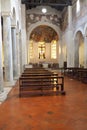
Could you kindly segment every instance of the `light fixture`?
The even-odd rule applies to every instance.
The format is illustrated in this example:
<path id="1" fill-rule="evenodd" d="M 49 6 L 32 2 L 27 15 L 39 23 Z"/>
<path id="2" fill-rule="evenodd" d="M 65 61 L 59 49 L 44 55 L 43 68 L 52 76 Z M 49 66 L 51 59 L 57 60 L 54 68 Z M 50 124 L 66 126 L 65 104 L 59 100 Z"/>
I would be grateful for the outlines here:
<path id="1" fill-rule="evenodd" d="M 46 8 L 42 8 L 42 13 L 46 13 L 47 11 L 47 9 Z"/>

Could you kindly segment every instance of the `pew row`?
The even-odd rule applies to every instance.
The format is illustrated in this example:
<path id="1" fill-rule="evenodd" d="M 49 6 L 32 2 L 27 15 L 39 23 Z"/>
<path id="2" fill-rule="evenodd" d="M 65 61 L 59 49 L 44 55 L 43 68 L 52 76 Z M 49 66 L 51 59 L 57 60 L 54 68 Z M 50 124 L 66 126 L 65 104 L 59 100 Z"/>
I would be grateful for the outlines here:
<path id="1" fill-rule="evenodd" d="M 50 73 L 40 73 L 42 74 L 38 73 L 32 73 L 34 74 L 28 73 L 23 73 L 19 79 L 19 95 L 20 97 L 27 96 L 31 96 L 44 95 L 57 94 L 55 95 L 61 94 L 65 95 L 64 86 L 64 77 L 62 76 L 58 76 L 58 74 L 53 74 L 49 72 Z"/>
<path id="2" fill-rule="evenodd" d="M 64 75 L 65 75 L 72 78 L 76 79 L 84 83 L 87 83 L 87 68 L 83 68 L 73 67 L 69 67 L 64 70 Z"/>

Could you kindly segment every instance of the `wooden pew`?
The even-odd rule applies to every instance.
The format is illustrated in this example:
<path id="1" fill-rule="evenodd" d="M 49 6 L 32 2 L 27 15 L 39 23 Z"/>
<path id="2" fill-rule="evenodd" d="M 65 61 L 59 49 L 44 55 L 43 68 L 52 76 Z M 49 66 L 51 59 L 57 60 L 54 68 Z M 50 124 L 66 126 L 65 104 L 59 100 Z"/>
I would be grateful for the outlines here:
<path id="1" fill-rule="evenodd" d="M 64 75 L 69 76 L 71 78 L 73 78 L 83 82 L 83 83 L 87 83 L 87 68 L 83 68 L 75 67 L 70 67 L 66 68 L 66 70 L 64 71 Z"/>
<path id="2" fill-rule="evenodd" d="M 19 79 L 19 95 L 20 97 L 25 96 L 39 95 L 43 95 L 48 94 L 46 95 L 53 94 L 63 94 L 63 95 L 65 94 L 64 87 L 64 77 L 62 76 L 58 76 L 57 72 L 56 74 L 51 72 L 47 73 L 38 73 L 34 72 L 36 73 L 23 73 Z M 56 91 L 53 90 L 56 89 Z"/>
<path id="3" fill-rule="evenodd" d="M 87 83 L 87 68 L 80 68 L 82 69 L 78 70 L 79 80 L 83 82 L 83 83 Z"/>

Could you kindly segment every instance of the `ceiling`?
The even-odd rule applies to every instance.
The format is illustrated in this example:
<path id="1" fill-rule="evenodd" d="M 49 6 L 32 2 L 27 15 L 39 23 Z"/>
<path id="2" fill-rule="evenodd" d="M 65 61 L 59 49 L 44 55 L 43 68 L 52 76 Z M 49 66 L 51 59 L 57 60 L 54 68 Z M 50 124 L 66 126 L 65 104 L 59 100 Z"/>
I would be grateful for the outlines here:
<path id="1" fill-rule="evenodd" d="M 40 6 L 40 5 L 44 6 L 47 5 L 52 7 L 58 10 L 58 11 L 62 11 L 64 8 L 65 7 L 69 5 L 72 5 L 72 1 L 74 0 L 21 0 L 22 4 L 25 4 L 26 6 L 27 11 L 29 9 L 35 8 L 36 6 Z"/>

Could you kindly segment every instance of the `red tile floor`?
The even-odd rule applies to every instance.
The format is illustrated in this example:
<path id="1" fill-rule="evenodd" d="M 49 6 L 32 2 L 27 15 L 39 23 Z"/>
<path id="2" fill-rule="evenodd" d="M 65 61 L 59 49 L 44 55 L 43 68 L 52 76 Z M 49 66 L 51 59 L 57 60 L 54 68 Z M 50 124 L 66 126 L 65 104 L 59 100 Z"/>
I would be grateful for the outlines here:
<path id="1" fill-rule="evenodd" d="M 57 96 L 43 96 L 23 98 L 19 98 L 18 94 L 19 94 L 18 88 L 18 84 L 12 89 L 8 96 L 7 100 L 0 105 L 0 130 L 87 130 L 87 84 L 84 84 L 79 81 L 75 80 L 72 80 L 66 77 L 65 78 L 65 87 L 66 95 L 64 96 L 59 95 Z"/>

